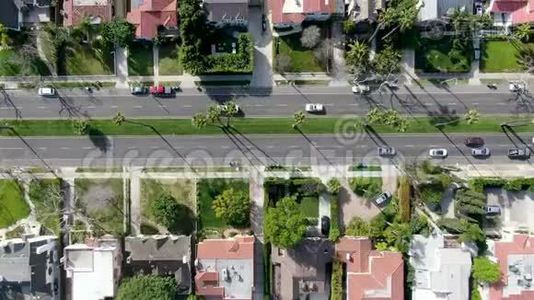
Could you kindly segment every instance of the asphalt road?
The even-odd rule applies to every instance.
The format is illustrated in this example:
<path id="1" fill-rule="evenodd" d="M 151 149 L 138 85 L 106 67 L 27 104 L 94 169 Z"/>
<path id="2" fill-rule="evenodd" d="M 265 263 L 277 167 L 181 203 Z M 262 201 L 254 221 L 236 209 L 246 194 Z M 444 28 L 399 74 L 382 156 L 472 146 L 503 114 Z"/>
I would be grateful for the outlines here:
<path id="1" fill-rule="evenodd" d="M 209 104 L 220 103 L 234 98 L 246 116 L 256 117 L 265 116 L 289 116 L 299 110 L 303 110 L 306 103 L 324 103 L 327 115 L 365 114 L 373 106 L 395 107 L 404 112 L 416 115 L 451 113 L 463 114 L 467 109 L 476 108 L 483 114 L 505 114 L 530 112 L 534 110 L 529 96 L 516 97 L 504 87 L 494 90 L 490 90 L 484 86 L 453 88 L 455 89 L 404 87 L 396 91 L 386 91 L 382 94 L 376 92 L 364 97 L 352 94 L 349 87 L 280 87 L 269 90 L 255 90 L 219 88 L 215 89 L 189 90 L 181 91 L 173 98 L 157 98 L 150 96 L 132 96 L 125 90 L 116 89 L 95 91 L 91 96 L 79 89 L 60 91 L 60 98 L 41 98 L 32 91 L 8 91 L 0 95 L 0 118 L 66 118 L 78 116 L 85 116 L 95 118 L 109 118 L 120 112 L 129 117 L 179 117 L 188 118 L 197 112 L 204 111 Z"/>
<path id="2" fill-rule="evenodd" d="M 505 156 L 508 149 L 515 145 L 519 147 L 530 147 L 531 136 L 515 136 L 499 135 L 482 135 L 493 154 L 487 159 L 476 159 L 470 156 L 470 149 L 463 145 L 464 135 L 388 135 L 374 136 L 362 135 L 355 138 L 347 138 L 323 135 L 296 135 L 202 136 L 101 137 L 43 138 L 0 138 L 0 160 L 2 166 L 32 166 L 45 164 L 52 166 L 80 166 L 125 165 L 148 166 L 207 165 L 227 165 L 232 161 L 238 161 L 243 164 L 268 165 L 276 164 L 291 165 L 305 165 L 316 164 L 325 165 L 354 164 L 359 162 L 372 163 L 386 163 L 391 160 L 394 164 L 428 159 L 428 149 L 436 147 L 443 147 L 449 149 L 449 158 L 436 162 L 471 164 L 512 163 L 529 165 L 531 161 L 511 161 Z M 396 148 L 399 154 L 393 159 L 377 158 L 376 145 L 388 145 Z"/>

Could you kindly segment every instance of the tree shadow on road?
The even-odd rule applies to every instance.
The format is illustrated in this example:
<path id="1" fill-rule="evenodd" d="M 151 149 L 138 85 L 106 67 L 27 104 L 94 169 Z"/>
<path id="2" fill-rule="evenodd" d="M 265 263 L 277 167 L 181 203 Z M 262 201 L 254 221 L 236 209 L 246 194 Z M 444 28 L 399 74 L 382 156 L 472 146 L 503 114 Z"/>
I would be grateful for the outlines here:
<path id="1" fill-rule="evenodd" d="M 90 126 L 87 134 L 90 140 L 96 148 L 97 147 L 101 152 L 105 153 L 110 149 L 111 143 L 109 139 L 100 129 Z"/>

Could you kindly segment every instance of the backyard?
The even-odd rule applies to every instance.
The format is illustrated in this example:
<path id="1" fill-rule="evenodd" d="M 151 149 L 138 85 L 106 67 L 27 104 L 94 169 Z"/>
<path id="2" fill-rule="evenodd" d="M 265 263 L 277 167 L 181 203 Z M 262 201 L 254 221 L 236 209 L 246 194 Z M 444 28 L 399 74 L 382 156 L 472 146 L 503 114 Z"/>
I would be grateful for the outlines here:
<path id="1" fill-rule="evenodd" d="M 212 203 L 217 196 L 227 189 L 232 188 L 236 191 L 242 191 L 248 195 L 249 191 L 249 185 L 247 181 L 239 179 L 227 179 L 218 178 L 214 179 L 203 179 L 198 182 L 197 187 L 197 195 L 200 220 L 199 228 L 216 230 L 228 228 L 223 220 L 216 217 L 214 209 L 212 207 Z"/>
<path id="2" fill-rule="evenodd" d="M 25 218 L 29 215 L 30 211 L 28 204 L 24 201 L 23 194 L 23 190 L 19 184 L 16 180 L 0 180 L 0 228 L 5 228 L 16 223 L 19 220 Z"/>
<path id="3" fill-rule="evenodd" d="M 92 45 L 82 44 L 76 44 L 73 46 L 66 49 L 66 75 L 110 75 L 114 73 L 114 59 L 111 49 L 104 48 L 100 49 L 93 43 Z"/>
<path id="4" fill-rule="evenodd" d="M 152 76 L 154 73 L 153 48 L 151 43 L 134 42 L 129 46 L 128 51 L 128 74 L 131 76 Z"/>
<path id="5" fill-rule="evenodd" d="M 415 48 L 415 69 L 418 71 L 433 73 L 434 72 L 447 72 L 454 73 L 469 72 L 473 53 L 469 48 L 456 50 L 453 46 L 453 39 L 449 35 L 439 40 L 435 40 L 420 38 L 418 44 Z"/>
<path id="6" fill-rule="evenodd" d="M 143 220 L 141 226 L 141 230 L 143 234 L 165 233 L 158 229 L 159 223 L 152 213 L 151 204 L 159 197 L 163 195 L 170 195 L 182 208 L 183 216 L 177 226 L 180 234 L 190 234 L 194 231 L 196 216 L 196 193 L 194 181 L 190 179 L 141 179 L 141 207 Z"/>
<path id="7" fill-rule="evenodd" d="M 287 55 L 290 59 L 290 63 L 287 72 L 324 72 L 326 68 L 315 56 L 313 50 L 303 47 L 300 40 L 300 34 L 293 34 L 291 35 L 283 36 L 273 39 L 274 55 Z"/>
<path id="8" fill-rule="evenodd" d="M 534 43 L 523 44 L 504 40 L 486 40 L 481 45 L 481 57 L 480 66 L 481 72 L 520 72 L 523 70 L 518 61 L 520 56 L 520 48 L 523 47 L 534 48 Z"/>
<path id="9" fill-rule="evenodd" d="M 113 179 L 75 179 L 75 185 L 76 201 L 75 206 L 78 212 L 81 213 L 81 221 L 86 221 L 91 225 L 93 233 L 97 236 L 107 233 L 119 235 L 124 233 L 124 220 L 125 216 L 123 182 L 122 179 L 115 178 Z"/>
<path id="10" fill-rule="evenodd" d="M 159 46 L 159 75 L 181 75 L 183 72 L 182 67 L 180 63 L 178 58 L 179 52 L 179 48 L 178 44 L 174 43 L 165 43 Z"/>

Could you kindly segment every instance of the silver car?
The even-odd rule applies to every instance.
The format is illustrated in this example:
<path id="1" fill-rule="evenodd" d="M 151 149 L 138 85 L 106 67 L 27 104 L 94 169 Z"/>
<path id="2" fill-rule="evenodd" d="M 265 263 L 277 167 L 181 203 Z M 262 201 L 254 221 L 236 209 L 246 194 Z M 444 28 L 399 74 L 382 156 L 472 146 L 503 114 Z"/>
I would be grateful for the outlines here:
<path id="1" fill-rule="evenodd" d="M 490 156 L 490 152 L 489 148 L 485 147 L 480 147 L 482 148 L 478 148 L 472 149 L 471 153 L 473 157 L 484 158 L 484 157 L 488 157 Z"/>
<path id="2" fill-rule="evenodd" d="M 392 194 L 388 192 L 384 192 L 376 198 L 375 197 L 374 201 L 377 206 L 381 206 L 385 205 L 391 198 L 392 196 Z"/>
<path id="3" fill-rule="evenodd" d="M 447 149 L 441 148 L 434 148 L 429 150 L 429 156 L 432 158 L 445 158 L 448 156 L 448 152 Z"/>

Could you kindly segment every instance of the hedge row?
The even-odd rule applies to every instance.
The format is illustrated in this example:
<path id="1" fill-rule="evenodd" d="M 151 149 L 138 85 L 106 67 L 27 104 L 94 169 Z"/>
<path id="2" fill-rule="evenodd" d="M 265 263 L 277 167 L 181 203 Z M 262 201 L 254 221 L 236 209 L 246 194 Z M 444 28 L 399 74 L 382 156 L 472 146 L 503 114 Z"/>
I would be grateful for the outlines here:
<path id="1" fill-rule="evenodd" d="M 336 242 L 339 238 L 341 235 L 341 231 L 339 221 L 339 194 L 337 193 L 335 194 L 331 194 L 330 197 L 330 225 L 329 238 L 332 242 Z"/>
<path id="2" fill-rule="evenodd" d="M 253 70 L 253 60 L 254 46 L 252 37 L 250 33 L 241 33 L 238 38 L 238 48 L 235 54 L 233 53 L 227 53 L 208 56 L 208 73 L 251 73 Z"/>
<path id="3" fill-rule="evenodd" d="M 479 178 L 474 178 L 469 181 L 469 186 L 474 190 L 479 192 L 483 192 L 485 188 L 502 188 L 508 191 L 513 192 L 517 192 L 523 190 L 527 190 L 534 191 L 534 178 L 523 178 L 525 177 L 511 179 L 509 180 L 497 177 L 477 177 Z"/>
<path id="4" fill-rule="evenodd" d="M 335 260 L 333 263 L 332 273 L 331 278 L 331 295 L 330 300 L 342 300 L 343 298 L 343 263 L 339 261 Z"/>

